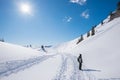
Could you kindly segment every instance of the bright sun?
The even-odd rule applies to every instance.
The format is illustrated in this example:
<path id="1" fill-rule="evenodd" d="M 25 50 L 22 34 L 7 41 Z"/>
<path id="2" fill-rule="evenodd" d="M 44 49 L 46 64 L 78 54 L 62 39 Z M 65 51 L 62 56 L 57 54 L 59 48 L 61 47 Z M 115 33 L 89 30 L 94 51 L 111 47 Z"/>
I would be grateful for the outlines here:
<path id="1" fill-rule="evenodd" d="M 26 3 L 21 3 L 20 6 L 20 10 L 22 13 L 31 15 L 31 11 L 32 13 L 31 8 L 30 4 Z"/>

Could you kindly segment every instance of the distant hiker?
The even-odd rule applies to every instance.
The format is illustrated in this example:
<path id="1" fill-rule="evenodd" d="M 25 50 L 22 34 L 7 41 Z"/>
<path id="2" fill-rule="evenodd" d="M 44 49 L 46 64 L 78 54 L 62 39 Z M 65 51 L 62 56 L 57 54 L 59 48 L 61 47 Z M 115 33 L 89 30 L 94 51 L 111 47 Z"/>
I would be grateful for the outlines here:
<path id="1" fill-rule="evenodd" d="M 83 63 L 82 59 L 82 55 L 81 53 L 77 59 L 79 63 L 79 70 L 82 70 L 82 63 Z"/>
<path id="2" fill-rule="evenodd" d="M 46 51 L 43 45 L 42 44 L 41 48 L 45 53 Z"/>

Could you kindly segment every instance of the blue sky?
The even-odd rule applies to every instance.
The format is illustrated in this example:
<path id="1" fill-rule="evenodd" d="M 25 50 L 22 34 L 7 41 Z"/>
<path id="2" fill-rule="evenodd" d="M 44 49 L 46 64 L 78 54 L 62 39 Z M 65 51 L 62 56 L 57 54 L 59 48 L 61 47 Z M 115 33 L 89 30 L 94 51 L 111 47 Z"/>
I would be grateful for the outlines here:
<path id="1" fill-rule="evenodd" d="M 0 0 L 0 38 L 4 38 L 6 42 L 23 45 L 29 44 L 38 45 L 53 45 L 64 42 L 72 40 L 78 37 L 82 34 L 86 33 L 88 31 L 92 28 L 92 26 L 96 25 L 106 18 L 110 12 L 116 9 L 116 5 L 119 0 Z M 21 10 L 21 6 L 20 5 L 21 3 L 30 5 L 28 6 L 31 8 L 25 12 L 25 8 Z"/>

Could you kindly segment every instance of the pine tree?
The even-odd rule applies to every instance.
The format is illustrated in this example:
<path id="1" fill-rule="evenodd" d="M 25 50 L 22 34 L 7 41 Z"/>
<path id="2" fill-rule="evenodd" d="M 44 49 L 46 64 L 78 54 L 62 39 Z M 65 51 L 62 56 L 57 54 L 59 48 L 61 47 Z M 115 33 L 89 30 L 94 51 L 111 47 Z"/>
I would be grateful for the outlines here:
<path id="1" fill-rule="evenodd" d="M 92 37 L 94 34 L 95 36 L 95 27 L 97 26 L 93 26 L 91 32 Z"/>
<path id="2" fill-rule="evenodd" d="M 88 31 L 87 33 L 87 37 L 89 37 L 90 36 L 90 32 Z"/>
<path id="3" fill-rule="evenodd" d="M 120 0 L 117 5 L 117 10 L 120 10 Z"/>
<path id="4" fill-rule="evenodd" d="M 1 42 L 5 42 L 4 41 L 3 37 L 2 39 L 0 39 Z"/>
<path id="5" fill-rule="evenodd" d="M 80 43 L 83 39 L 83 35 L 82 34 L 79 40 L 78 38 L 78 42 L 76 44 Z"/>
<path id="6" fill-rule="evenodd" d="M 4 39 L 2 39 L 2 42 L 4 42 Z"/>
<path id="7" fill-rule="evenodd" d="M 101 25 L 103 25 L 103 19 L 101 22 Z"/>
<path id="8" fill-rule="evenodd" d="M 30 46 L 31 47 L 32 47 L 31 43 Z"/>
<path id="9" fill-rule="evenodd" d="M 112 12 L 110 12 L 109 16 L 110 14 L 110 20 L 109 21 L 113 20 L 114 19 L 113 15 L 114 17 L 114 13 Z"/>
<path id="10" fill-rule="evenodd" d="M 83 39 L 83 35 L 81 35 L 81 42 Z"/>

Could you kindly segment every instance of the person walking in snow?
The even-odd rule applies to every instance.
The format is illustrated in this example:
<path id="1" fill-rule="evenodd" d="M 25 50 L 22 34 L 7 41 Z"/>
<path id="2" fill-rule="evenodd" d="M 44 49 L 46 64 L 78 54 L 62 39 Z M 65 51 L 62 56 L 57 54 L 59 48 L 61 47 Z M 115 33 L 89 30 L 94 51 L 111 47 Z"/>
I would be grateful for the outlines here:
<path id="1" fill-rule="evenodd" d="M 41 48 L 45 53 L 46 51 L 43 45 L 42 44 Z"/>
<path id="2" fill-rule="evenodd" d="M 82 54 L 81 53 L 77 59 L 78 63 L 79 61 L 79 70 L 82 70 L 82 65 L 83 61 L 82 58 Z"/>

